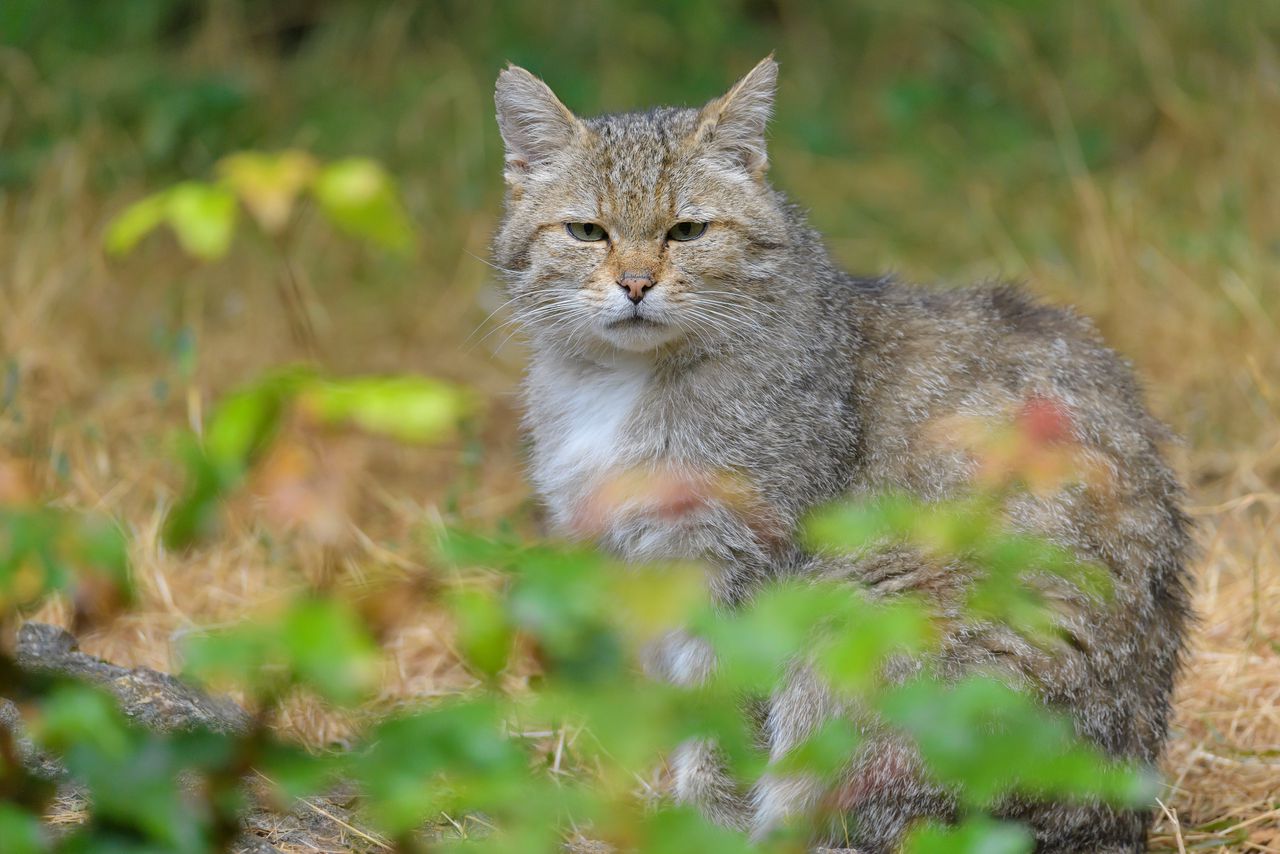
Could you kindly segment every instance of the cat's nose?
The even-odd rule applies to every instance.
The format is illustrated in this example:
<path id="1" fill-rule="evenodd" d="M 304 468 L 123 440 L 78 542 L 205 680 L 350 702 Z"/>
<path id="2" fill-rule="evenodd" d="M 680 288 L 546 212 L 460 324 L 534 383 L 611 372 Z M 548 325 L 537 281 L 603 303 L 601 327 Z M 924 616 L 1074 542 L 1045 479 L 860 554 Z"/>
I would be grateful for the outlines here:
<path id="1" fill-rule="evenodd" d="M 654 284 L 652 275 L 648 273 L 632 272 L 628 271 L 621 274 L 616 283 L 628 293 L 628 298 L 634 303 L 638 303 L 643 299 L 645 294 Z"/>

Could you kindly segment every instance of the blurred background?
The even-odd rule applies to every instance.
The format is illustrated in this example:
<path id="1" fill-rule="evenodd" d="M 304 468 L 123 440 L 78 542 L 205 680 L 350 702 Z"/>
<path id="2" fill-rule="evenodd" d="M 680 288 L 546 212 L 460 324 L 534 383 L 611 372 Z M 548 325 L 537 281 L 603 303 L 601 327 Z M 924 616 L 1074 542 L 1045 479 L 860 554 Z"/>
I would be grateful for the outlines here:
<path id="1" fill-rule="evenodd" d="M 524 354 L 501 312 L 487 247 L 501 207 L 501 144 L 492 115 L 492 81 L 508 60 L 540 75 L 579 114 L 708 101 L 772 50 L 782 66 L 769 178 L 806 208 L 845 268 L 946 285 L 1013 278 L 1047 300 L 1079 306 L 1146 379 L 1152 408 L 1186 440 L 1174 453 L 1189 483 L 1203 546 L 1199 600 L 1204 615 L 1167 770 L 1183 828 L 1248 822 L 1236 836 L 1240 850 L 1279 850 L 1280 734 L 1280 70 L 1280 3 L 1177 0 L 1069 4 L 1019 0 L 804 2 L 789 0 L 654 0 L 607 3 L 177 0 L 5 0 L 0 5 L 0 490 L 112 513 L 131 533 L 143 606 L 85 644 L 118 661 L 175 669 L 171 642 L 192 628 L 232 620 L 321 575 L 354 575 L 418 562 L 421 526 L 439 517 L 538 530 L 521 469 L 516 392 Z M 274 459 L 214 540 L 185 555 L 166 551 L 156 532 L 182 481 L 172 437 L 201 420 L 220 395 L 273 369 L 306 360 L 330 375 L 421 373 L 466 385 L 479 402 L 478 414 L 452 443 L 420 449 L 360 436 L 300 436 Z M 414 230 L 410 250 L 393 253 L 344 238 L 305 208 L 273 239 L 243 222 L 225 259 L 192 261 L 167 234 L 150 238 L 124 259 L 101 251 L 107 222 L 139 197 L 186 179 L 208 179 L 229 153 L 303 148 L 320 158 L 373 157 L 393 176 Z M 440 615 L 415 613 L 392 639 L 387 701 L 466 688 Z M 351 722 L 299 700 L 277 724 L 315 745 L 341 741 Z M 280 297 L 283 280 L 310 332 L 300 337 Z M 66 621 L 59 604 L 39 616 Z M 1157 832 L 1168 842 L 1173 812 Z"/>

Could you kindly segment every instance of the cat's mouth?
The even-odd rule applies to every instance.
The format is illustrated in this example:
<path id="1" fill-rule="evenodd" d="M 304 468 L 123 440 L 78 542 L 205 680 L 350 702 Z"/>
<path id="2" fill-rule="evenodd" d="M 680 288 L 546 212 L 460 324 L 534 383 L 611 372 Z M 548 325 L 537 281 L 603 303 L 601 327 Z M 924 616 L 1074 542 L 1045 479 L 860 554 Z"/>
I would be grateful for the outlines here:
<path id="1" fill-rule="evenodd" d="M 634 352 L 647 352 L 670 342 L 679 337 L 679 329 L 677 325 L 632 311 L 625 316 L 607 320 L 598 328 L 598 333 L 606 343 L 623 350 Z"/>
<path id="2" fill-rule="evenodd" d="M 633 315 L 628 317 L 623 318 L 609 322 L 607 326 L 611 328 L 628 327 L 647 327 L 645 326 L 658 327 L 666 324 L 638 315 Z"/>

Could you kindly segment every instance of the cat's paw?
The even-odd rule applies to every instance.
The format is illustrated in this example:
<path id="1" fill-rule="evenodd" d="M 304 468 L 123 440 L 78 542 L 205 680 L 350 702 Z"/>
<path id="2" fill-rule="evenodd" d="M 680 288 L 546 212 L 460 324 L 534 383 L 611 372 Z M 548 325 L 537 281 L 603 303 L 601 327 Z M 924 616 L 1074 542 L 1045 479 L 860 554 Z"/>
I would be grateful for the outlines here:
<path id="1" fill-rule="evenodd" d="M 669 758 L 672 796 L 679 803 L 694 806 L 707 819 L 722 826 L 744 831 L 749 828 L 751 819 L 748 802 L 736 783 L 728 774 L 725 764 L 714 743 L 706 740 L 694 739 L 679 746 Z"/>
<path id="2" fill-rule="evenodd" d="M 750 827 L 752 840 L 759 843 L 775 830 L 783 826 L 790 820 L 808 815 L 816 807 L 823 793 L 822 782 L 810 775 L 788 775 L 766 774 L 755 785 L 751 793 L 752 816 Z"/>
<path id="3" fill-rule="evenodd" d="M 648 646 L 643 655 L 644 672 L 652 679 L 684 687 L 695 687 L 704 683 L 716 669 L 716 658 L 714 650 L 706 640 L 691 635 L 681 630 L 666 633 Z"/>

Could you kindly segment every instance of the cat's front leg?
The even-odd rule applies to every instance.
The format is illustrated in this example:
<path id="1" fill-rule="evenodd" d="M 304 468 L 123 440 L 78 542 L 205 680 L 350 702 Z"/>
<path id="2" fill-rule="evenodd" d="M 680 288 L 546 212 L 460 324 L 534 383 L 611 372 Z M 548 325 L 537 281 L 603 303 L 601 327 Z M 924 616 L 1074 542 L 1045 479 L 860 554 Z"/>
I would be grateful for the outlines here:
<path id="1" fill-rule="evenodd" d="M 764 725 L 764 735 L 769 747 L 769 764 L 775 765 L 816 731 L 826 722 L 841 711 L 834 697 L 808 667 L 797 666 L 792 668 L 781 688 L 771 697 Z M 763 775 L 753 788 L 751 794 L 752 815 L 750 825 L 752 839 L 759 841 L 792 818 L 810 814 L 816 809 L 824 793 L 824 784 L 817 775 L 798 773 L 784 774 L 771 771 Z"/>
<path id="2" fill-rule="evenodd" d="M 678 746 L 668 759 L 672 795 L 677 802 L 695 807 L 705 817 L 718 824 L 740 830 L 749 828 L 751 812 L 748 797 L 730 774 L 714 742 L 706 739 L 691 739 Z M 716 667 L 716 654 L 708 642 L 682 630 L 673 630 L 659 637 L 644 650 L 643 663 L 646 674 L 652 679 L 692 689 L 706 682 Z"/>
<path id="3" fill-rule="evenodd" d="M 835 780 L 824 779 L 816 774 L 766 772 L 752 789 L 750 830 L 753 841 L 761 841 L 780 828 L 793 823 L 809 829 L 810 841 L 849 847 L 864 854 L 885 854 L 897 850 L 906 831 L 914 822 L 927 816 L 947 821 L 954 820 L 954 803 L 949 795 L 925 779 L 915 750 L 885 735 L 856 705 L 840 701 L 808 667 L 796 666 L 781 689 L 771 699 L 765 728 L 770 750 L 770 763 L 775 766 L 831 719 L 846 717 L 859 722 L 864 741 L 858 752 L 849 756 L 847 769 Z"/>
<path id="4" fill-rule="evenodd" d="M 723 757 L 714 742 L 704 739 L 692 739 L 680 745 L 669 758 L 672 794 L 677 802 L 695 807 L 705 818 L 719 825 L 745 831 L 751 826 L 752 808 L 748 797 L 729 773 Z"/>

